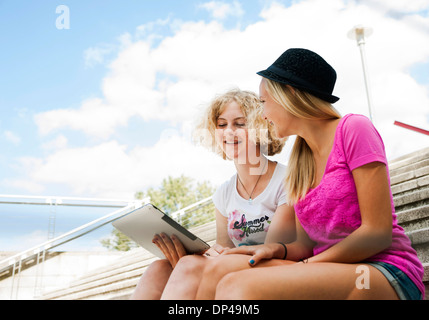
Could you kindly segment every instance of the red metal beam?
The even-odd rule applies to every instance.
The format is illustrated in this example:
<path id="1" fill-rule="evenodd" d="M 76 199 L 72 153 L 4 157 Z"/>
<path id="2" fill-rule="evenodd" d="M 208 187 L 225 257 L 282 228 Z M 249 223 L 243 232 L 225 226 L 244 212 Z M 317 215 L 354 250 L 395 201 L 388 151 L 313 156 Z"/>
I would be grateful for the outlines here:
<path id="1" fill-rule="evenodd" d="M 414 131 L 427 135 L 429 135 L 429 131 L 413 126 L 397 121 L 395 121 L 394 124 L 395 125 L 408 129 Z"/>

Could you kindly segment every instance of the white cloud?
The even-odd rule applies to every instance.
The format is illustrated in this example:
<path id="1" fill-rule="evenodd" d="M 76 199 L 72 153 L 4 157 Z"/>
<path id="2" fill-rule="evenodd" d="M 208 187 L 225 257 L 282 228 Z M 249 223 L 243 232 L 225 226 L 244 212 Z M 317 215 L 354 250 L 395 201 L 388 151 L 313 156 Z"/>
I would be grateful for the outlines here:
<path id="1" fill-rule="evenodd" d="M 98 64 L 103 64 L 105 61 L 105 56 L 112 52 L 113 48 L 112 46 L 108 45 L 102 45 L 95 47 L 91 47 L 85 50 L 83 54 L 84 56 L 85 67 L 93 67 Z"/>
<path id="2" fill-rule="evenodd" d="M 62 149 L 66 148 L 68 143 L 68 139 L 63 135 L 60 134 L 54 139 L 43 144 L 42 147 L 43 149 L 48 150 L 55 150 Z"/>
<path id="3" fill-rule="evenodd" d="M 168 176 L 179 177 L 182 173 L 199 181 L 208 180 L 215 184 L 219 184 L 232 174 L 231 164 L 205 149 L 194 145 L 175 131 L 166 131 L 161 140 L 151 147 L 137 147 L 131 150 L 115 141 L 111 141 L 92 147 L 62 149 L 53 153 L 43 160 L 27 158 L 21 159 L 21 164 L 29 170 L 29 181 L 37 181 L 42 184 L 67 184 L 76 195 L 95 195 L 105 197 L 115 197 L 132 198 L 135 192 L 153 186 L 158 186 L 164 178 Z M 17 180 L 10 183 L 18 184 L 26 182 Z M 33 192 L 43 191 L 33 188 Z"/>
<path id="4" fill-rule="evenodd" d="M 211 14 L 213 18 L 218 19 L 224 19 L 230 16 L 239 17 L 243 15 L 244 13 L 240 3 L 237 1 L 233 1 L 232 3 L 228 2 L 218 1 L 211 1 L 201 4 L 199 7 L 207 10 Z"/>
<path id="5" fill-rule="evenodd" d="M 21 138 L 16 134 L 11 131 L 8 130 L 4 132 L 4 136 L 6 139 L 8 141 L 14 144 L 15 145 L 19 145 L 21 141 Z"/>
<path id="6" fill-rule="evenodd" d="M 31 179 L 31 177 L 27 176 L 26 178 L 22 179 L 19 178 L 15 179 L 3 179 L 1 182 L 2 185 L 7 187 L 7 190 L 20 190 L 25 193 L 26 191 L 30 194 L 40 194 L 44 192 L 45 188 L 43 184 L 39 182 L 37 182 Z"/>
<path id="7" fill-rule="evenodd" d="M 38 244 L 46 242 L 47 238 L 47 234 L 46 230 L 36 230 L 28 234 L 15 236 L 6 243 L 3 244 L 2 248 L 7 248 L 7 250 L 12 251 L 18 251 L 25 250 L 25 248 L 31 248 L 35 246 L 35 244 Z"/>
<path id="8" fill-rule="evenodd" d="M 244 89 L 258 90 L 259 77 L 254 73 L 267 67 L 286 49 L 292 47 L 306 47 L 319 53 L 337 69 L 338 79 L 335 92 L 341 99 L 336 105 L 342 114 L 351 113 L 368 114 L 360 56 L 356 43 L 347 38 L 347 33 L 354 25 L 361 24 L 374 28 L 374 33 L 367 40 L 366 49 L 376 125 L 384 139 L 389 159 L 421 148 L 428 144 L 427 137 L 392 125 L 395 120 L 428 129 L 429 97 L 427 89 L 410 76 L 410 67 L 429 60 L 429 17 L 415 14 L 416 10 L 426 9 L 427 2 L 393 2 L 385 0 L 370 1 L 304 0 L 286 7 L 276 3 L 261 12 L 261 20 L 242 29 L 227 29 L 219 22 L 175 22 L 173 35 L 162 38 L 155 47 L 150 39 L 136 40 L 128 33 L 119 54 L 109 66 L 109 72 L 102 82 L 103 97 L 83 101 L 78 109 L 59 109 L 38 114 L 35 119 L 41 134 L 48 136 L 65 128 L 77 130 L 102 139 L 103 143 L 90 147 L 64 148 L 35 163 L 29 177 L 37 183 L 60 183 L 72 186 L 75 193 L 87 193 L 102 195 L 135 191 L 160 182 L 165 176 L 185 173 L 202 180 L 208 178 L 216 180 L 216 174 L 209 167 L 217 156 L 195 149 L 180 133 L 159 141 L 151 147 L 129 149 L 115 141 L 114 133 L 119 126 L 126 126 L 131 117 L 140 117 L 145 121 L 162 120 L 180 123 L 192 121 L 200 107 L 207 102 L 217 93 L 234 86 Z M 400 4 L 408 4 L 401 18 L 386 13 L 399 9 Z M 213 6 L 211 10 L 220 9 L 219 3 L 209 2 Z M 141 27 L 136 32 L 141 34 L 148 30 Z M 375 1 L 380 6 L 373 8 Z"/>
<path id="9" fill-rule="evenodd" d="M 39 131 L 42 135 L 46 135 L 56 130 L 67 128 L 87 133 L 88 135 L 105 138 L 111 135 L 117 126 L 125 125 L 129 117 L 126 113 L 122 112 L 120 108 L 109 105 L 105 105 L 101 99 L 97 98 L 95 98 L 84 101 L 79 109 L 60 109 L 44 112 L 35 116 L 35 121 L 38 126 Z"/>
<path id="10" fill-rule="evenodd" d="M 393 12 L 405 14 L 408 13 L 413 13 L 423 11 L 429 9 L 429 1 L 427 0 L 369 0 L 361 0 L 360 2 L 371 7 L 376 9 L 381 10 L 385 13 Z"/>

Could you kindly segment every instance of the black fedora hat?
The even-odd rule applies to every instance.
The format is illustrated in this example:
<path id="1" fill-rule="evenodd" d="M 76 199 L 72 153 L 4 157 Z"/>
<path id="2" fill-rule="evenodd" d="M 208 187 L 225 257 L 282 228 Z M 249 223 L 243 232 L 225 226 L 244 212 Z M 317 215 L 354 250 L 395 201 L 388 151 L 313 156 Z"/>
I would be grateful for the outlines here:
<path id="1" fill-rule="evenodd" d="M 307 92 L 323 100 L 334 103 L 340 99 L 332 94 L 337 76 L 335 71 L 324 59 L 314 52 L 306 49 L 298 48 L 293 48 L 286 51 L 269 67 L 265 70 L 256 73 L 263 77 L 280 83 L 289 85 L 293 87 Z"/>

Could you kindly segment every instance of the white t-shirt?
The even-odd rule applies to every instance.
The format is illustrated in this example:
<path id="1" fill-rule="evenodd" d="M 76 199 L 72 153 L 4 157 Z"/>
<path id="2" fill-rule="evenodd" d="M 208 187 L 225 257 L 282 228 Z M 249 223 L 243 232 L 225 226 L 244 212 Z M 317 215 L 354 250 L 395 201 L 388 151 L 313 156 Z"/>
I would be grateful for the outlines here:
<path id="1" fill-rule="evenodd" d="M 263 244 L 270 224 L 277 207 L 286 203 L 286 195 L 284 189 L 284 183 L 286 171 L 286 167 L 278 162 L 268 185 L 263 192 L 253 199 L 251 205 L 248 200 L 240 196 L 237 190 L 237 174 L 233 175 L 231 179 L 222 184 L 217 190 L 213 196 L 213 201 L 216 207 L 222 215 L 228 218 L 228 234 L 236 247 L 243 245 L 248 245 Z"/>

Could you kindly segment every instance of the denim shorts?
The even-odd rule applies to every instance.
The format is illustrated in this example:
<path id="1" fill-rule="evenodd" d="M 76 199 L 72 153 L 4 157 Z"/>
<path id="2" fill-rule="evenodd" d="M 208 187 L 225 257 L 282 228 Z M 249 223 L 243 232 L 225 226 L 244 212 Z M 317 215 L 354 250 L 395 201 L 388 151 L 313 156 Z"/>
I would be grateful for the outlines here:
<path id="1" fill-rule="evenodd" d="M 375 262 L 369 262 L 368 264 L 378 269 L 387 279 L 396 292 L 400 300 L 422 300 L 422 295 L 420 291 L 410 278 L 402 271 L 398 268 L 390 264 L 383 262 L 373 261 Z"/>

